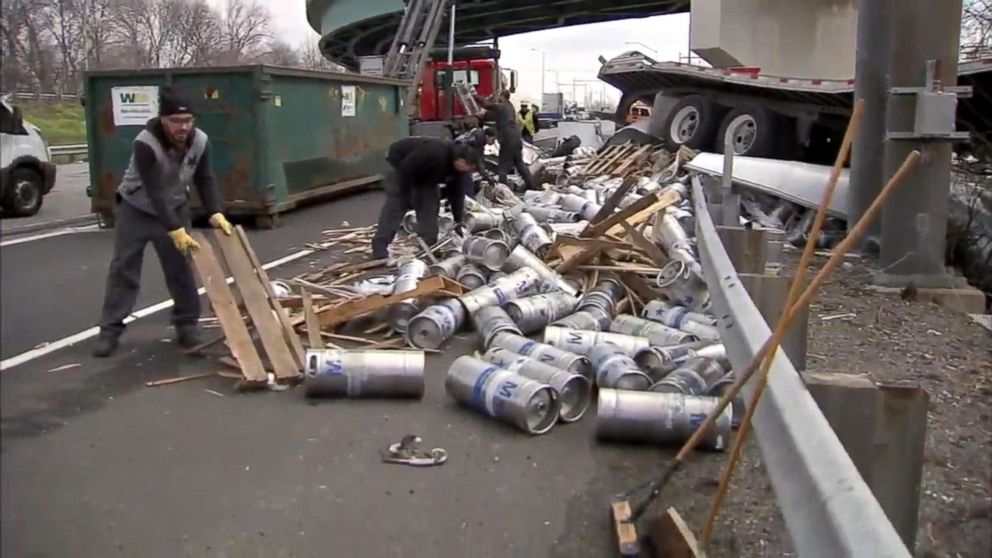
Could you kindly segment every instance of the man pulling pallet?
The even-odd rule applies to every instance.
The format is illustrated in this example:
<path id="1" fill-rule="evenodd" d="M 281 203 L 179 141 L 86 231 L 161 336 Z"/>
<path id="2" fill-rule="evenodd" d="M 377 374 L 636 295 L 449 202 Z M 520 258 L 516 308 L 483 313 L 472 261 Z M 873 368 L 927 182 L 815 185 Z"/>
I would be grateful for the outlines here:
<path id="1" fill-rule="evenodd" d="M 99 335 L 93 354 L 97 357 L 108 357 L 115 351 L 125 327 L 124 320 L 133 310 L 138 296 L 144 251 L 150 241 L 154 246 L 164 273 L 167 287 L 174 302 L 172 317 L 178 344 L 185 349 L 201 344 L 202 338 L 198 324 L 201 310 L 194 274 L 187 256 L 190 251 L 198 249 L 199 245 L 188 233 L 191 217 L 188 195 L 191 185 L 196 187 L 212 226 L 230 235 L 233 229 L 221 211 L 220 197 L 212 173 L 210 143 L 206 133 L 195 127 L 195 114 L 188 100 L 171 88 L 162 88 L 159 116 L 151 120 L 135 139 L 130 163 L 117 190 L 115 213 L 116 225 L 114 251 L 108 274 Z"/>

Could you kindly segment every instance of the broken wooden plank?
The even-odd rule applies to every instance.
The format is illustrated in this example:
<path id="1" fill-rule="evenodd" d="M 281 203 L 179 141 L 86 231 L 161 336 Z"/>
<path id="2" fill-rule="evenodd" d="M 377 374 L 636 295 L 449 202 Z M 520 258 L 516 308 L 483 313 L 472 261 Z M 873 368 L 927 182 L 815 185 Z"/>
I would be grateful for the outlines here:
<path id="1" fill-rule="evenodd" d="M 637 179 L 625 179 L 618 189 L 614 192 L 589 223 L 579 236 L 586 237 L 590 236 L 589 231 L 597 224 L 610 217 L 616 209 L 620 201 L 637 183 Z"/>
<path id="2" fill-rule="evenodd" d="M 657 519 L 652 522 L 650 533 L 651 541 L 655 549 L 656 556 L 662 556 L 668 558 L 697 558 L 704 555 L 700 550 L 695 536 L 675 509 L 670 506 L 665 512 L 661 513 Z"/>
<path id="3" fill-rule="evenodd" d="M 614 170 L 612 174 L 624 176 L 629 170 L 634 170 L 636 167 L 638 162 L 650 151 L 650 145 L 645 145 L 635 151 L 629 155 Z"/>
<path id="4" fill-rule="evenodd" d="M 159 380 L 149 381 L 145 383 L 146 387 L 155 387 L 174 384 L 218 375 L 214 372 L 208 372 L 206 373 L 201 373 L 182 376 Z"/>
<path id="5" fill-rule="evenodd" d="M 320 309 L 317 313 L 321 328 L 328 328 L 348 321 L 353 318 L 397 303 L 407 299 L 421 297 L 436 294 L 444 294 L 457 297 L 465 292 L 461 285 L 443 276 L 433 276 L 422 280 L 414 290 L 390 296 L 372 295 L 358 299 L 350 300 Z"/>
<path id="6" fill-rule="evenodd" d="M 228 341 L 229 348 L 245 378 L 251 382 L 266 382 L 268 377 L 246 326 L 243 321 L 232 292 L 226 281 L 225 275 L 208 240 L 197 230 L 193 234 L 201 248 L 193 253 L 194 266 Z"/>
<path id="7" fill-rule="evenodd" d="M 654 212 L 679 202 L 681 197 L 677 192 L 668 191 L 663 193 L 658 192 L 647 195 L 621 210 L 607 216 L 602 220 L 588 226 L 581 235 L 585 237 L 605 235 L 622 235 L 623 229 L 617 224 L 626 219 L 630 225 L 635 226 L 644 220 Z M 637 179 L 627 179 L 635 183 Z"/>
<path id="8" fill-rule="evenodd" d="M 660 267 L 664 267 L 668 263 L 668 259 L 660 248 L 653 242 L 648 239 L 640 232 L 635 229 L 624 219 L 620 224 L 636 246 L 644 251 L 650 260 L 656 265 Z"/>
<path id="9" fill-rule="evenodd" d="M 265 290 L 238 238 L 224 234 L 223 231 L 215 231 L 215 237 L 223 253 L 253 324 L 260 337 L 262 345 L 277 377 L 282 378 L 294 378 L 299 376 L 302 366 L 293 356 L 284 336 L 279 321 L 273 314 L 273 310 Z"/>
<path id="10" fill-rule="evenodd" d="M 310 292 L 305 289 L 301 289 L 303 305 L 304 317 L 306 325 L 309 344 L 311 349 L 323 349 L 324 345 L 320 330 L 320 324 L 315 313 Z"/>
<path id="11" fill-rule="evenodd" d="M 297 362 L 299 368 L 303 368 L 304 352 L 298 335 L 290 322 L 288 312 L 284 309 L 275 293 L 267 274 L 250 244 L 242 227 L 239 225 L 235 227 L 235 232 L 249 261 L 256 272 L 268 297 L 270 304 L 275 312 L 285 338 Z"/>
<path id="12" fill-rule="evenodd" d="M 572 245 L 563 246 L 558 249 L 562 257 L 562 261 L 556 268 L 557 273 L 565 273 L 573 269 L 590 261 L 602 253 L 608 246 L 594 243 L 583 247 Z"/>
<path id="13" fill-rule="evenodd" d="M 614 534 L 617 545 L 618 556 L 633 558 L 639 556 L 641 551 L 634 518 L 629 501 L 625 500 L 615 500 L 611 502 L 610 511 Z"/>

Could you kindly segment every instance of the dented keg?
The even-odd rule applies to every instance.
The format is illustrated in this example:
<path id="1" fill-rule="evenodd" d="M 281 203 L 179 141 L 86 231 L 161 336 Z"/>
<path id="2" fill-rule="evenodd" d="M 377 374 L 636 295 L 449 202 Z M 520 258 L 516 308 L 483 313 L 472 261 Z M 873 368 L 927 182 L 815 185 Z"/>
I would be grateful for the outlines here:
<path id="1" fill-rule="evenodd" d="M 550 323 L 572 312 L 577 304 L 577 299 L 565 293 L 556 292 L 521 298 L 508 303 L 505 308 L 507 313 L 525 335 L 533 333 L 545 327 Z"/>
<path id="2" fill-rule="evenodd" d="M 460 283 L 470 290 L 478 288 L 486 284 L 486 278 L 482 271 L 474 265 L 470 264 L 462 266 L 455 279 Z"/>
<path id="3" fill-rule="evenodd" d="M 575 353 L 588 356 L 593 347 L 604 344 L 613 345 L 629 356 L 633 356 L 650 345 L 649 340 L 645 338 L 615 333 L 568 329 L 554 326 L 549 326 L 544 333 L 544 343 Z"/>
<path id="4" fill-rule="evenodd" d="M 619 333 L 647 338 L 652 345 L 664 346 L 680 344 L 697 341 L 697 337 L 684 331 L 670 327 L 660 323 L 647 320 L 631 315 L 624 314 L 616 317 L 611 321 L 610 331 Z"/>
<path id="5" fill-rule="evenodd" d="M 688 396 L 680 394 L 604 389 L 600 389 L 597 410 L 597 437 L 603 440 L 667 444 L 679 444 L 691 437 L 711 412 L 717 408 L 719 400 L 713 397 Z M 731 410 L 728 406 L 701 440 L 699 447 L 721 451 L 726 449 L 731 435 Z"/>
<path id="6" fill-rule="evenodd" d="M 546 258 L 552 245 L 552 241 L 546 231 L 541 227 L 533 216 L 526 212 L 521 212 L 512 218 L 512 224 L 520 243 L 540 258 Z"/>
<path id="7" fill-rule="evenodd" d="M 309 349 L 305 356 L 304 387 L 307 396 L 348 397 L 406 397 L 421 398 L 424 392 L 424 353 L 418 351 L 316 349 Z"/>
<path id="8" fill-rule="evenodd" d="M 617 347 L 609 344 L 600 344 L 590 348 L 589 357 L 591 362 L 596 371 L 596 385 L 602 388 L 609 388 L 635 390 L 644 390 L 650 386 L 651 380 L 636 364 L 630 357 Z"/>
<path id="9" fill-rule="evenodd" d="M 541 362 L 536 359 L 519 354 L 500 347 L 492 347 L 481 358 L 503 368 L 548 385 L 559 393 L 560 408 L 559 419 L 564 422 L 574 422 L 583 416 L 590 404 L 591 392 L 590 382 L 584 376 L 563 370 Z"/>
<path id="10" fill-rule="evenodd" d="M 410 259 L 399 265 L 397 278 L 394 284 L 393 295 L 399 295 L 416 289 L 420 281 L 427 273 L 427 266 L 421 259 Z M 390 323 L 393 330 L 399 333 L 405 333 L 409 319 L 419 312 L 419 308 L 415 299 L 406 299 L 392 307 L 390 311 Z"/>
<path id="11" fill-rule="evenodd" d="M 464 322 L 466 314 L 464 309 L 457 299 L 452 298 L 430 306 L 409 320 L 406 336 L 407 341 L 411 346 L 422 349 L 438 349 L 460 329 Z"/>
<path id="12" fill-rule="evenodd" d="M 506 259 L 509 255 L 510 251 L 506 244 L 499 240 L 476 236 L 470 236 L 465 239 L 462 245 L 462 250 L 469 260 L 479 264 L 493 271 L 498 271 L 502 266 Z"/>
<path id="13" fill-rule="evenodd" d="M 565 370 L 582 375 L 590 380 L 594 377 L 591 363 L 587 357 L 567 351 L 517 335 L 509 334 L 500 334 L 493 341 L 493 346 L 500 347 L 519 354 L 533 358 L 543 363 Z"/>
<path id="14" fill-rule="evenodd" d="M 468 212 L 463 220 L 466 232 L 475 233 L 489 229 L 495 228 L 499 226 L 502 220 L 502 216 L 491 213 L 479 212 Z"/>
<path id="15" fill-rule="evenodd" d="M 489 285 L 483 286 L 473 290 L 457 298 L 471 315 L 479 309 L 488 306 L 501 306 L 532 291 L 537 289 L 541 282 L 541 278 L 536 271 L 530 268 L 521 268 Z"/>
<path id="16" fill-rule="evenodd" d="M 646 319 L 662 323 L 671 327 L 680 328 L 685 322 L 690 321 L 709 326 L 716 327 L 718 323 L 715 317 L 710 315 L 698 312 L 694 312 L 682 306 L 670 303 L 661 299 L 651 301 L 645 305 L 642 312 L 642 316 Z"/>
<path id="17" fill-rule="evenodd" d="M 544 434 L 554 426 L 560 413 L 560 404 L 557 392 L 549 386 L 476 358 L 462 355 L 451 364 L 445 380 L 445 389 L 449 395 L 461 403 L 500 421 L 511 424 L 530 434 Z"/>
<path id="18" fill-rule="evenodd" d="M 484 348 L 488 348 L 496 336 L 502 333 L 509 333 L 517 335 L 522 335 L 520 330 L 504 309 L 499 306 L 488 306 L 479 309 L 471 315 L 475 329 Z"/>
<path id="19" fill-rule="evenodd" d="M 452 279 L 456 278 L 460 270 L 467 262 L 467 257 L 461 253 L 441 260 L 436 263 L 431 265 L 428 270 L 431 275 L 438 275 L 447 277 Z"/>
<path id="20" fill-rule="evenodd" d="M 709 304 L 709 293 L 705 282 L 701 276 L 696 272 L 683 260 L 673 259 L 664 267 L 659 275 L 657 283 L 659 288 L 674 302 L 691 310 L 696 311 L 707 308 Z"/>
<path id="21" fill-rule="evenodd" d="M 518 244 L 511 252 L 504 265 L 504 269 L 510 271 L 522 269 L 531 269 L 539 274 L 543 281 L 570 295 L 576 296 L 579 292 L 577 288 L 552 269 L 540 258 L 523 246 Z"/>

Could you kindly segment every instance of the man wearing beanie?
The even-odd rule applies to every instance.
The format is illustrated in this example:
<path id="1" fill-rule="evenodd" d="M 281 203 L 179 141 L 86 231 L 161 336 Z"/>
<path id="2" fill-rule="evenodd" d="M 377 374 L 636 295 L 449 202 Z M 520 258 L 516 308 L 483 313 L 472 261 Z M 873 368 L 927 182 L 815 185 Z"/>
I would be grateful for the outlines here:
<path id="1" fill-rule="evenodd" d="M 195 115 L 188 100 L 172 88 L 161 88 L 159 117 L 150 120 L 134 141 L 130 163 L 117 190 L 115 213 L 116 227 L 113 259 L 110 264 L 100 325 L 100 333 L 94 352 L 95 357 L 108 357 L 115 351 L 125 327 L 123 321 L 133 310 L 138 296 L 144 251 L 149 242 L 153 245 L 161 265 L 169 292 L 174 302 L 172 317 L 179 346 L 191 349 L 202 342 L 198 325 L 201 309 L 195 279 L 188 257 L 189 252 L 200 248 L 188 232 L 191 220 L 188 195 L 191 185 L 196 187 L 212 226 L 230 235 L 233 229 L 221 212 L 221 203 L 212 172 L 210 146 L 206 133 L 194 127 Z"/>

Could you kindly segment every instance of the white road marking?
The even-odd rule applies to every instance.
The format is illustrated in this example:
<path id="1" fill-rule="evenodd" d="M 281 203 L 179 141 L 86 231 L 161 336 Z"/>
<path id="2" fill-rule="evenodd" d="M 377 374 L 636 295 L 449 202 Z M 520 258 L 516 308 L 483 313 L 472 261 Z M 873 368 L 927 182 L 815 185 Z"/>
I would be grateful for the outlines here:
<path id="1" fill-rule="evenodd" d="M 44 344 L 36 348 L 6 359 L 0 362 L 0 371 L 4 371 L 14 367 L 74 345 L 98 335 L 100 327 L 93 327 L 61 339 Z M 125 325 L 138 319 L 146 317 L 172 307 L 174 303 L 172 298 L 134 312 L 124 320 Z M 304 249 L 261 266 L 265 270 L 272 269 L 313 254 L 316 250 Z M 233 277 L 227 277 L 228 285 L 234 282 Z M 201 296 L 205 291 L 202 287 L 197 291 Z"/>
<path id="2" fill-rule="evenodd" d="M 0 247 L 5 247 L 44 239 L 66 235 L 99 230 L 98 225 L 91 225 L 82 227 L 72 227 L 49 232 L 32 236 L 10 240 L 0 242 Z"/>

